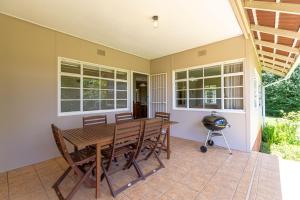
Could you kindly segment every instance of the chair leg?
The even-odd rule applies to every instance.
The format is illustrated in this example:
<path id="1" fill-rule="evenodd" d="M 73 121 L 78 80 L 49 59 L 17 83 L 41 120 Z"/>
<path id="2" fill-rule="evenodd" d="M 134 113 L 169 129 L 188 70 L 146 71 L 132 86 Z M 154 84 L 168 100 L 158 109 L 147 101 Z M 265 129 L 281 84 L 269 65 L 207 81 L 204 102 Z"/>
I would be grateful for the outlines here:
<path id="1" fill-rule="evenodd" d="M 66 176 L 68 175 L 72 168 L 70 167 L 66 170 L 62 176 L 57 180 L 53 186 L 52 186 L 55 191 L 57 195 L 60 200 L 70 200 L 77 191 L 81 185 L 92 172 L 96 165 L 96 163 L 93 163 L 93 164 L 90 168 L 81 178 L 76 184 L 69 194 L 68 194 L 66 198 L 64 198 L 60 190 L 59 191 L 59 186 Z"/>
<path id="2" fill-rule="evenodd" d="M 70 200 L 79 189 L 82 184 L 86 179 L 87 178 L 89 177 L 92 172 L 92 171 L 95 167 L 96 166 L 96 162 L 94 162 L 90 168 L 81 178 L 77 183 L 70 193 L 67 195 L 66 200 Z"/>
<path id="3" fill-rule="evenodd" d="M 59 186 L 66 176 L 68 175 L 72 168 L 70 166 L 63 174 L 63 175 L 59 177 L 57 181 L 56 181 L 52 187 L 55 191 L 57 195 L 60 200 L 64 200 L 64 198 L 62 194 L 59 189 Z"/>

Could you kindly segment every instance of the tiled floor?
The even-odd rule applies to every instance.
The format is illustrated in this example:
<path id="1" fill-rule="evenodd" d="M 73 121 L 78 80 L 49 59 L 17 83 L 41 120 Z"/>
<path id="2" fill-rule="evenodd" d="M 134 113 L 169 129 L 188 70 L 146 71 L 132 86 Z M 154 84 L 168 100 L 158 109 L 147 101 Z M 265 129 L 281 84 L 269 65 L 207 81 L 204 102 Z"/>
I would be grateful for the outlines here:
<path id="1" fill-rule="evenodd" d="M 214 199 L 218 200 L 225 199 L 282 199 L 282 191 L 279 159 L 274 156 L 254 152 L 249 153 L 234 151 L 233 155 L 229 155 L 227 150 L 215 147 L 211 148 L 204 154 L 199 151 L 199 143 L 175 138 L 172 138 L 172 152 L 170 160 L 162 159 L 167 167 L 159 171 L 145 180 L 138 183 L 122 193 L 116 199 L 123 200 L 195 200 Z M 65 162 L 62 158 L 57 158 L 40 163 L 0 174 L 0 200 L 40 200 L 57 199 L 56 195 L 51 187 L 54 182 L 63 172 L 67 166 Z M 74 198 L 79 200 L 94 199 L 95 190 L 87 188 L 83 186 Z M 63 183 L 62 188 L 64 192 L 69 192 L 78 177 L 71 173 Z M 121 185 L 134 175 L 133 170 L 129 173 L 121 173 L 113 175 L 119 179 L 113 182 L 115 186 Z M 112 199 L 107 186 L 106 181 L 102 182 L 101 199 L 105 200 Z M 143 169 L 148 170 L 155 164 L 154 159 L 146 162 L 141 162 Z M 291 195 L 288 197 L 297 199 L 300 193 L 298 191 L 298 195 Z"/>

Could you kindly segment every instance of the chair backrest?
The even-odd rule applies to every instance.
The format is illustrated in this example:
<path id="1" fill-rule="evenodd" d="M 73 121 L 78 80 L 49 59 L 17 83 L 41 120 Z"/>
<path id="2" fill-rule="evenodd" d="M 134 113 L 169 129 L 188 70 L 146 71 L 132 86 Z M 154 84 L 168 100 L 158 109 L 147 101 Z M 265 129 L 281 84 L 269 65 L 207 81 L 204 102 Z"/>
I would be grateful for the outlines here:
<path id="1" fill-rule="evenodd" d="M 115 115 L 116 124 L 117 123 L 122 122 L 130 120 L 133 120 L 133 114 L 131 112 L 128 112 L 124 113 L 120 113 Z"/>
<path id="2" fill-rule="evenodd" d="M 156 118 L 154 119 L 150 119 L 145 121 L 144 126 L 144 130 L 142 136 L 142 141 L 149 140 L 147 139 L 152 139 L 154 141 L 158 141 L 161 134 L 163 120 L 160 118 Z"/>
<path id="3" fill-rule="evenodd" d="M 92 126 L 107 124 L 107 116 L 105 115 L 99 115 L 95 116 L 83 117 L 83 127 Z"/>
<path id="4" fill-rule="evenodd" d="M 114 137 L 112 147 L 111 157 L 110 158 L 109 165 L 110 167 L 111 163 L 115 156 L 115 153 L 116 149 L 126 146 L 132 145 L 130 146 L 135 148 L 133 149 L 132 149 L 134 156 L 136 153 L 140 142 L 141 136 L 141 131 L 142 127 L 141 125 L 141 121 L 127 121 L 129 122 L 125 122 L 118 124 L 116 124 L 114 133 Z"/>
<path id="5" fill-rule="evenodd" d="M 59 150 L 59 151 L 63 157 L 70 166 L 72 166 L 74 162 L 73 161 L 67 149 L 67 147 L 64 141 L 63 134 L 62 136 L 62 131 L 57 127 L 53 124 L 51 124 L 52 132 L 57 146 Z"/>
<path id="6" fill-rule="evenodd" d="M 170 113 L 162 112 L 156 112 L 155 114 L 155 118 L 163 118 L 161 119 L 169 121 L 170 119 Z"/>

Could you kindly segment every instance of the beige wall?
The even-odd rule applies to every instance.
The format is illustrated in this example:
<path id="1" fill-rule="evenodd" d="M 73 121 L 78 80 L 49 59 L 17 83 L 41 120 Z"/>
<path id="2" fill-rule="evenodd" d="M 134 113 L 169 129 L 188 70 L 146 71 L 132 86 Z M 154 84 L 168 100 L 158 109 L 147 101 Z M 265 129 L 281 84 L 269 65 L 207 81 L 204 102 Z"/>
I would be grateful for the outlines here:
<path id="1" fill-rule="evenodd" d="M 253 59 L 253 57 L 248 57 L 247 54 L 247 42 L 242 36 L 229 39 L 193 49 L 156 59 L 151 61 L 151 73 L 159 73 L 166 72 L 168 75 L 168 111 L 171 112 L 171 119 L 180 122 L 172 128 L 172 134 L 175 136 L 198 141 L 204 141 L 206 136 L 207 131 L 202 125 L 201 120 L 204 116 L 210 114 L 210 111 L 192 111 L 176 110 L 172 108 L 172 70 L 182 68 L 208 64 L 213 63 L 243 58 L 245 59 L 245 84 L 244 88 L 245 98 L 244 102 L 246 111 L 248 110 L 249 95 L 245 94 L 249 91 L 250 83 L 250 79 L 249 77 L 251 70 L 256 65 L 248 65 L 248 59 Z M 232 126 L 228 129 L 225 130 L 226 135 L 229 143 L 232 148 L 244 151 L 249 151 L 249 137 L 247 129 L 248 125 L 248 121 L 246 119 L 246 114 L 247 112 L 238 113 L 230 112 L 222 112 L 221 114 L 226 117 Z M 225 144 L 221 138 L 215 138 L 215 143 L 221 146 L 225 146 Z M 206 49 L 206 55 L 198 56 L 198 52 Z"/>
<path id="2" fill-rule="evenodd" d="M 250 75 L 256 65 L 254 61 L 250 65 L 249 60 L 254 60 L 253 56 L 247 56 L 250 52 L 245 51 L 249 47 L 246 40 L 241 36 L 156 59 L 151 61 L 77 38 L 0 14 L 0 96 L 0 109 L 1 113 L 0 122 L 0 172 L 45 160 L 58 155 L 57 149 L 54 143 L 50 129 L 50 124 L 54 123 L 63 128 L 69 128 L 80 127 L 82 116 L 75 116 L 57 117 L 57 57 L 60 56 L 88 62 L 108 65 L 146 73 L 155 73 L 168 72 L 168 110 L 171 114 L 171 118 L 180 123 L 172 128 L 172 135 L 194 140 L 203 141 L 207 132 L 201 123 L 202 117 L 210 113 L 206 111 L 180 111 L 172 109 L 172 70 L 187 67 L 243 58 L 247 61 L 245 67 L 245 109 L 250 108 Z M 249 150 L 250 133 L 246 129 L 250 127 L 246 113 L 223 113 L 233 126 L 226 131 L 230 145 L 234 148 L 245 151 Z M 106 56 L 100 56 L 96 54 L 97 49 L 106 50 Z M 114 113 L 108 113 L 108 121 L 113 121 Z M 222 139 L 215 139 L 216 144 L 224 146 Z M 206 49 L 206 55 L 198 56 L 198 52 Z"/>
<path id="3" fill-rule="evenodd" d="M 0 122 L 0 171 L 11 169 L 51 158 L 58 155 L 52 136 L 50 129 L 50 124 L 55 122 L 60 128 L 77 127 L 81 126 L 81 116 L 57 117 L 57 57 L 60 56 L 95 63 L 118 67 L 148 73 L 150 72 L 150 61 L 145 59 L 80 39 L 45 28 L 0 14 L 0 87 L 0 109 L 1 113 Z M 97 49 L 101 49 L 106 51 L 106 56 L 97 55 Z M 113 119 L 114 113 L 109 113 L 108 117 L 111 122 Z"/>

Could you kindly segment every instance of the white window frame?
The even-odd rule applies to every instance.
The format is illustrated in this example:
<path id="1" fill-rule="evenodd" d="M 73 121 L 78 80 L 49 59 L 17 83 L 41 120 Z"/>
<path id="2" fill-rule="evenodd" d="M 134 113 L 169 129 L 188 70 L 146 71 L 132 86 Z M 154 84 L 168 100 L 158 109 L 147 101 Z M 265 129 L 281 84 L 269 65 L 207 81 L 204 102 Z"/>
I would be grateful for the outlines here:
<path id="1" fill-rule="evenodd" d="M 131 71 L 120 68 L 108 66 L 100 64 L 91 63 L 63 57 L 58 57 L 57 80 L 57 98 L 58 104 L 57 110 L 58 116 L 65 116 L 80 115 L 87 114 L 106 113 L 110 112 L 127 111 L 130 109 L 129 103 L 130 103 L 129 99 L 130 95 L 129 91 L 130 85 L 130 72 Z M 83 75 L 83 65 L 88 65 L 97 67 L 101 68 L 110 69 L 114 70 L 114 79 L 110 79 L 110 80 L 114 80 L 114 109 L 101 110 L 87 111 L 83 111 L 83 78 L 86 77 L 90 78 L 86 75 Z M 61 112 L 61 76 L 63 75 L 76 77 L 80 77 L 80 111 L 66 112 Z M 116 82 L 126 82 L 127 84 L 127 90 L 123 90 L 127 92 L 127 104 L 126 108 L 116 108 L 117 104 L 117 88 L 116 90 L 117 85 Z M 61 72 L 61 63 L 62 61 L 71 62 L 80 64 L 81 70 L 81 74 L 73 74 L 69 73 Z M 116 78 L 117 72 L 118 71 L 127 73 L 127 80 L 121 80 Z M 106 79 L 104 78 L 98 78 L 101 79 Z M 94 77 L 90 77 L 91 78 L 96 78 Z M 118 100 L 122 100 L 123 99 L 118 99 Z"/>
<path id="2" fill-rule="evenodd" d="M 245 62 L 245 58 L 241 58 L 237 59 L 231 60 L 226 61 L 213 63 L 202 65 L 183 68 L 177 69 L 172 71 L 172 105 L 173 103 L 172 108 L 174 110 L 195 111 L 215 111 L 222 112 L 241 113 L 245 113 Z M 221 99 L 221 109 L 199 108 L 189 108 L 189 80 L 198 79 L 214 78 L 216 77 L 221 77 L 221 98 L 217 98 L 217 99 Z M 235 88 L 242 87 L 243 89 L 243 98 L 224 98 L 224 88 L 228 88 L 224 86 L 224 77 L 237 76 L 242 74 L 243 78 L 243 86 L 234 86 L 229 88 Z M 189 70 L 205 68 L 206 67 L 211 67 L 216 66 L 219 65 L 221 66 L 221 75 L 209 76 L 204 77 L 203 73 L 203 77 L 197 78 L 189 78 Z M 180 82 L 181 81 L 186 81 L 187 85 L 187 95 L 186 99 L 187 103 L 186 102 L 187 107 L 184 108 L 180 107 L 176 107 L 176 82 Z M 226 99 L 243 99 L 243 109 L 225 109 L 224 106 L 224 100 Z M 237 63 L 242 61 L 243 65 L 243 71 L 241 72 L 234 73 L 224 74 L 224 65 Z M 186 79 L 182 79 L 178 80 L 175 79 L 176 73 L 177 72 L 183 72 L 181 71 L 186 71 L 187 75 Z M 203 99 L 205 99 L 204 96 L 204 88 L 203 91 Z"/>

